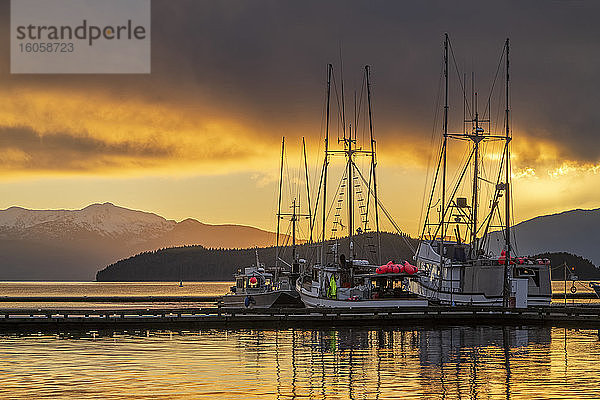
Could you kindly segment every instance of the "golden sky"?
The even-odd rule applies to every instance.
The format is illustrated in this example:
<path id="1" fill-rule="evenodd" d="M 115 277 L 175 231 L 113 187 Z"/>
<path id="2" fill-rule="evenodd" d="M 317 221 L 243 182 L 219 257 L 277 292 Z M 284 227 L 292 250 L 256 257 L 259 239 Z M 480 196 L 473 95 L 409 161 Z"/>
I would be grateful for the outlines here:
<path id="1" fill-rule="evenodd" d="M 326 62 L 339 65 L 339 45 L 343 44 L 347 104 L 351 108 L 354 88 L 360 88 L 361 70 L 365 63 L 373 64 L 374 115 L 379 159 L 379 184 L 382 201 L 406 233 L 418 232 L 430 155 L 436 151 L 439 139 L 431 140 L 443 34 L 447 28 L 457 49 L 458 64 L 477 71 L 477 80 L 487 92 L 505 36 L 510 36 L 515 48 L 513 52 L 513 170 L 516 221 L 570 209 L 600 207 L 600 153 L 596 144 L 598 88 L 599 44 L 589 33 L 599 28 L 588 17 L 593 4 L 578 5 L 554 4 L 539 15 L 534 8 L 516 10 L 504 5 L 497 10 L 479 9 L 492 12 L 487 33 L 474 37 L 464 26 L 479 21 L 476 14 L 459 17 L 444 26 L 444 8 L 431 12 L 416 3 L 401 11 L 395 3 L 380 2 L 363 10 L 367 3 L 351 2 L 341 16 L 331 4 L 320 11 L 316 3 L 285 5 L 261 2 L 257 10 L 235 1 L 227 7 L 206 2 L 153 1 L 152 74 L 142 76 L 10 75 L 6 58 L 0 66 L 0 207 L 53 208 L 81 208 L 91 203 L 109 201 L 122 206 L 155 212 L 169 219 L 195 218 L 205 223 L 236 223 L 274 230 L 281 136 L 287 136 L 289 165 L 298 166 L 301 136 L 307 137 L 311 180 L 315 183 L 321 161 Z M 7 4 L 2 4 L 2 53 L 8 54 Z M 462 117 L 462 102 L 451 103 L 451 110 Z M 536 31 L 530 32 L 520 25 L 527 18 Z M 518 11 L 522 14 L 509 21 L 502 18 Z M 563 25 L 551 31 L 559 19 Z"/>

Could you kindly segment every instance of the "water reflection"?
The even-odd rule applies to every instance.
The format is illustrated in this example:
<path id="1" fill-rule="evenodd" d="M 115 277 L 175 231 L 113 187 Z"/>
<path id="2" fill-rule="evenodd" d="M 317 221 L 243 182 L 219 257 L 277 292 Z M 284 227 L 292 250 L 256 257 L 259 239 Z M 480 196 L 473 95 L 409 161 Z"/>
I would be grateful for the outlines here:
<path id="1" fill-rule="evenodd" d="M 321 398 L 376 399 L 399 398 L 469 399 L 492 398 L 518 399 L 531 398 L 600 398 L 600 341 L 598 331 L 535 327 L 446 327 L 437 329 L 360 329 L 354 328 L 318 330 L 210 330 L 199 332 L 88 332 L 81 334 L 6 336 L 0 338 L 0 398 L 59 398 L 78 393 L 77 398 L 185 398 L 207 396 L 214 398 Z"/>

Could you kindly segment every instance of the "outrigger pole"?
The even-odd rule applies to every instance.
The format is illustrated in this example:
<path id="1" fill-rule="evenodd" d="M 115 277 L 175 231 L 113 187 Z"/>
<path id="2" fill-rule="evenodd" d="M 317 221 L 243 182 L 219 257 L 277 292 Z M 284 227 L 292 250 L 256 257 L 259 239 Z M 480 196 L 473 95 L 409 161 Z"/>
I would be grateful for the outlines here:
<path id="1" fill-rule="evenodd" d="M 509 118 L 510 114 L 509 101 L 509 38 L 507 38 L 505 46 L 506 52 L 505 66 L 506 72 L 506 90 L 505 131 L 506 138 L 505 161 L 506 167 L 505 184 L 505 223 L 506 227 L 505 236 L 505 253 L 504 274 L 503 297 L 503 307 L 509 307 L 510 287 L 510 278 L 511 272 L 510 265 L 511 253 L 510 230 L 510 205 L 510 158 L 509 145 L 511 140 L 510 133 L 510 127 Z"/>

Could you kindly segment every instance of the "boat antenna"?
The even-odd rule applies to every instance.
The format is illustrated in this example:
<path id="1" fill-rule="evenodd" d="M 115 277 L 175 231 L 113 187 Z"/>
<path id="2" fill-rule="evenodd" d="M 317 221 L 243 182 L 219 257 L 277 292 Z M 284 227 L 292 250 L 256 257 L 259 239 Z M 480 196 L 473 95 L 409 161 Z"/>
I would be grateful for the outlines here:
<path id="1" fill-rule="evenodd" d="M 329 133 L 330 111 L 331 78 L 333 68 L 332 64 L 327 64 L 327 84 L 326 117 L 325 147 L 325 152 L 323 170 L 323 198 L 322 202 L 323 206 L 322 221 L 322 234 L 321 257 L 321 265 L 325 264 L 324 263 L 325 252 L 326 210 L 327 180 L 328 158 Z"/>
<path id="2" fill-rule="evenodd" d="M 509 304 L 510 288 L 509 289 L 511 271 L 510 264 L 511 251 L 510 230 L 510 177 L 510 158 L 509 145 L 511 140 L 509 118 L 510 114 L 509 93 L 509 38 L 507 38 L 505 44 L 506 58 L 505 57 L 506 81 L 506 92 L 505 127 L 505 134 L 506 138 L 505 149 L 505 175 L 505 221 L 506 228 L 505 237 L 505 253 L 504 274 L 503 297 L 503 306 L 507 308 Z"/>
<path id="3" fill-rule="evenodd" d="M 376 174 L 376 167 L 377 163 L 375 149 L 375 142 L 373 132 L 372 105 L 371 98 L 370 75 L 370 66 L 366 64 L 365 69 L 367 92 L 370 134 L 371 156 L 371 170 L 373 182 L 373 186 L 375 205 L 375 215 L 376 229 L 378 252 L 378 263 L 382 264 L 381 253 L 381 241 L 379 225 L 379 215 L 378 213 L 379 203 L 377 191 Z"/>
<path id="4" fill-rule="evenodd" d="M 279 243 L 280 227 L 281 211 L 282 189 L 283 176 L 284 160 L 285 140 L 285 136 L 282 139 L 281 153 L 280 174 L 279 186 L 278 203 L 277 219 L 276 236 L 276 258 L 275 262 L 276 274 L 278 270 L 279 250 Z"/>

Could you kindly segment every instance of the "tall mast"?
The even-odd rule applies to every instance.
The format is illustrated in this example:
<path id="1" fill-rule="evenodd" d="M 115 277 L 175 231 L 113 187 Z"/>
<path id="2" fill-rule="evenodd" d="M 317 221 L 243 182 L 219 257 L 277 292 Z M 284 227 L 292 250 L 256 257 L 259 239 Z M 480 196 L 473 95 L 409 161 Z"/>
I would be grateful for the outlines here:
<path id="1" fill-rule="evenodd" d="M 347 184 L 348 198 L 348 218 L 349 220 L 348 225 L 349 247 L 350 260 L 354 260 L 353 239 L 353 193 L 354 189 L 353 176 L 353 162 L 352 158 L 353 156 L 352 141 L 353 143 L 352 134 L 351 128 L 350 126 L 349 138 L 345 139 L 347 146 L 346 150 L 348 159 L 347 164 L 347 172 L 348 180 Z M 343 98 L 342 103 L 343 105 Z"/>
<path id="2" fill-rule="evenodd" d="M 370 76 L 370 68 L 367 64 L 365 67 L 367 90 L 370 135 L 371 153 L 371 167 L 373 183 L 375 206 L 375 214 L 376 228 L 378 251 L 378 263 L 382 264 L 381 255 L 381 242 L 379 226 L 377 185 L 376 180 L 376 168 L 377 162 L 375 156 L 375 142 L 373 134 L 372 106 L 371 99 Z"/>
<path id="3" fill-rule="evenodd" d="M 341 46 L 340 49 L 340 69 L 341 91 L 341 96 L 342 116 L 341 114 L 342 120 L 342 126 L 343 138 L 346 139 L 345 113 L 345 103 L 344 88 L 343 67 L 342 55 L 341 50 Z"/>
<path id="4" fill-rule="evenodd" d="M 331 64 L 328 64 L 327 69 L 327 89 L 326 112 L 326 122 L 325 145 L 325 153 L 323 169 L 323 197 L 322 204 L 323 202 L 322 225 L 322 235 L 321 258 L 321 265 L 324 265 L 325 247 L 326 214 L 326 209 L 327 181 L 328 153 L 329 132 L 330 112 L 330 100 L 331 78 L 333 68 Z"/>
<path id="5" fill-rule="evenodd" d="M 309 237 L 309 243 L 312 243 L 313 239 L 313 221 L 311 215 L 311 206 L 310 189 L 308 171 L 306 151 L 305 140 L 303 136 L 302 140 L 303 148 L 304 161 L 305 173 L 305 177 L 307 194 L 309 221 L 309 225 L 310 223 L 309 230 L 310 230 Z"/>
<path id="6" fill-rule="evenodd" d="M 443 159 L 442 182 L 441 217 L 441 235 L 440 258 L 440 265 L 443 265 L 444 254 L 445 227 L 446 199 L 446 179 L 447 159 L 446 150 L 447 152 L 448 129 L 448 112 L 449 108 L 448 101 L 448 52 L 449 38 L 447 33 L 445 34 L 444 51 L 444 66 L 445 88 L 444 124 L 444 131 L 442 155 Z"/>
<path id="7" fill-rule="evenodd" d="M 279 259 L 279 240 L 280 226 L 281 210 L 282 190 L 283 172 L 284 160 L 285 138 L 284 136 L 282 139 L 281 155 L 280 172 L 278 203 L 277 219 L 276 238 L 276 261 L 275 259 L 276 272 L 278 267 Z"/>
<path id="8" fill-rule="evenodd" d="M 477 257 L 478 246 L 477 245 L 477 227 L 478 205 L 478 196 L 479 162 L 479 143 L 480 139 L 479 135 L 480 131 L 477 104 L 477 94 L 475 91 L 474 96 L 475 102 L 474 104 L 475 116 L 474 120 L 475 124 L 474 135 L 472 139 L 474 143 L 474 159 L 473 182 L 472 204 L 473 208 L 472 223 L 472 229 L 471 249 L 476 251 L 475 257 Z"/>
<path id="9" fill-rule="evenodd" d="M 294 198 L 292 205 L 293 210 L 292 211 L 292 215 L 291 219 L 292 225 L 292 259 L 293 264 L 295 264 L 297 259 L 296 238 L 296 222 L 297 218 L 296 213 L 296 199 Z"/>
<path id="10" fill-rule="evenodd" d="M 506 57 L 505 61 L 506 77 L 506 90 L 505 131 L 506 138 L 505 161 L 505 214 L 505 223 L 506 227 L 505 238 L 505 252 L 504 275 L 503 298 L 503 303 L 504 307 L 508 307 L 510 292 L 509 283 L 510 285 L 510 261 L 511 253 L 510 230 L 510 158 L 509 145 L 511 140 L 510 135 L 510 124 L 509 118 L 510 114 L 509 97 L 509 37 L 506 40 Z"/>

